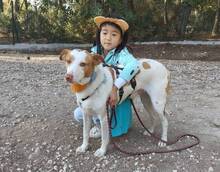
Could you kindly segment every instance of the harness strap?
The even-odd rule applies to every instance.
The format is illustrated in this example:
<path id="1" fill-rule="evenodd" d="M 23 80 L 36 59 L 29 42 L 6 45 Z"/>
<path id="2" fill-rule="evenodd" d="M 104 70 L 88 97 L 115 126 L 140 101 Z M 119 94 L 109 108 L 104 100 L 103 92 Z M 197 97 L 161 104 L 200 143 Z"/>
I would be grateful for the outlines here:
<path id="1" fill-rule="evenodd" d="M 98 86 L 91 94 L 86 97 L 81 99 L 83 101 L 84 101 L 93 95 L 96 91 L 102 84 L 106 82 L 106 75 L 104 75 L 104 79 L 103 80 Z"/>
<path id="2" fill-rule="evenodd" d="M 115 107 L 112 107 L 110 110 L 111 111 L 110 116 L 110 128 L 113 129 L 117 126 L 117 122 L 116 111 Z M 112 121 L 114 117 L 115 122 L 113 128 L 112 125 Z M 109 111 L 108 109 L 107 107 L 107 111 Z M 108 113 L 110 112 L 106 112 Z"/>
<path id="3" fill-rule="evenodd" d="M 136 80 L 134 76 L 130 81 L 130 83 L 133 89 L 135 89 L 136 85 Z"/>
<path id="4" fill-rule="evenodd" d="M 115 78 L 115 77 L 113 69 L 110 67 L 108 68 L 112 76 L 114 82 Z"/>
<path id="5" fill-rule="evenodd" d="M 124 92 L 124 90 L 122 86 L 119 90 L 119 101 L 117 102 L 120 102 L 123 96 Z"/>

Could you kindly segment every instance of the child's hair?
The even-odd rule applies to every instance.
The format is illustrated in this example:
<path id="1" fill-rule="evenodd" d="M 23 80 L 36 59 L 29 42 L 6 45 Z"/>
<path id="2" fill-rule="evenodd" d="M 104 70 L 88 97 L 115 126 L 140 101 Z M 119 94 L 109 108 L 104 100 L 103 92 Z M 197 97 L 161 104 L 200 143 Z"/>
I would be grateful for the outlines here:
<path id="1" fill-rule="evenodd" d="M 120 44 L 116 47 L 115 54 L 119 53 L 125 46 L 126 48 L 126 46 L 128 39 L 128 31 L 123 32 L 121 28 L 117 24 L 110 22 L 105 22 L 103 23 L 102 23 L 96 33 L 96 41 L 94 42 L 94 46 L 97 46 L 97 52 L 98 54 L 102 54 L 102 46 L 100 40 L 100 33 L 103 26 L 110 25 L 117 28 L 120 32 L 122 37 L 122 41 L 121 44 Z M 119 19 L 121 18 L 116 17 Z M 116 18 L 115 16 L 114 18 Z"/>

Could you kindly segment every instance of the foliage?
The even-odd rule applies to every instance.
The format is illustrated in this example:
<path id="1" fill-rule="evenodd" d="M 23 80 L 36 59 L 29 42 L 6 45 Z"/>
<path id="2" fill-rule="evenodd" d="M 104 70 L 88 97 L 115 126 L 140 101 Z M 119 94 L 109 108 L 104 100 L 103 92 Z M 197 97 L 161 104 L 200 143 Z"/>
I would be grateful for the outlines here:
<path id="1" fill-rule="evenodd" d="M 10 17 L 9 16 L 5 14 L 1 14 L 0 17 L 0 27 L 9 28 L 11 23 Z"/>
<path id="2" fill-rule="evenodd" d="M 161 40 L 170 39 L 179 39 L 179 38 L 192 36 L 201 33 L 210 33 L 212 29 L 217 8 L 217 0 L 134 0 L 64 0 L 55 1 L 51 0 L 37 0 L 33 1 L 21 0 L 16 0 L 16 5 L 15 18 L 21 41 L 30 41 L 59 42 L 93 42 L 96 27 L 93 21 L 94 16 L 101 15 L 117 14 L 117 15 L 125 18 L 128 22 L 130 26 L 130 39 L 133 41 Z M 11 28 L 11 9 L 3 12 L 0 16 L 0 27 Z M 184 4 L 189 4 L 191 7 L 189 18 L 183 18 L 187 15 L 182 14 L 184 11 Z M 178 28 L 180 24 L 183 28 L 183 35 L 178 35 Z M 164 17 L 165 13 L 167 14 L 168 24 L 164 23 Z M 167 6 L 165 7 L 165 1 Z"/>

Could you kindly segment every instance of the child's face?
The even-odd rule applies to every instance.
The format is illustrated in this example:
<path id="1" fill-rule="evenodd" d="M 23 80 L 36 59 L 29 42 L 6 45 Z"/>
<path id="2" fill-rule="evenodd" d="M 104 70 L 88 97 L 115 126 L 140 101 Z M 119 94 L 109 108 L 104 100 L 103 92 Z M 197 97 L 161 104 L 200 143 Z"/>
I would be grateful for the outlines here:
<path id="1" fill-rule="evenodd" d="M 101 44 L 105 51 L 109 51 L 115 48 L 121 43 L 122 39 L 120 30 L 119 30 L 115 27 L 107 24 L 107 25 L 102 26 L 100 34 L 100 40 Z"/>

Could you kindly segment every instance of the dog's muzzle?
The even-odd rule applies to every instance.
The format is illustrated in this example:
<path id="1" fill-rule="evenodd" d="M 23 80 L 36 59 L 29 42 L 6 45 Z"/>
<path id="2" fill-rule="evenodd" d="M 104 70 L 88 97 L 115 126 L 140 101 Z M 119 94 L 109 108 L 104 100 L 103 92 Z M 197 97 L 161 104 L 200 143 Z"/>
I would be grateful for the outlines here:
<path id="1" fill-rule="evenodd" d="M 69 74 L 66 74 L 65 79 L 66 81 L 72 83 L 73 79 L 73 75 Z"/>

